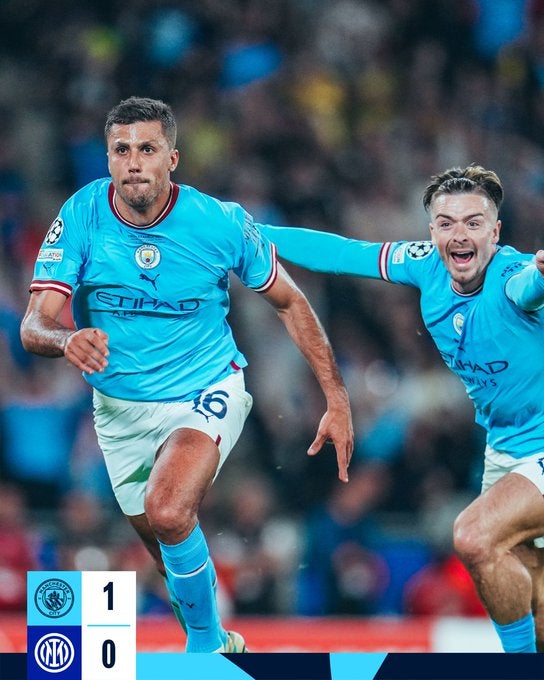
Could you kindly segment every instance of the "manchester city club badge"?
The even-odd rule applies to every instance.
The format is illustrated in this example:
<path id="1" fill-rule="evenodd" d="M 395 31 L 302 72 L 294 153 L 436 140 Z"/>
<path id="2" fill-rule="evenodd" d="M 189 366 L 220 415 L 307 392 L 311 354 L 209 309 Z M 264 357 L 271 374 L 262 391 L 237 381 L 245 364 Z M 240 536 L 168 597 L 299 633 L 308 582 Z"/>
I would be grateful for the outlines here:
<path id="1" fill-rule="evenodd" d="M 146 244 L 137 248 L 135 252 L 135 258 L 138 265 L 145 269 L 151 269 L 156 267 L 159 263 L 161 258 L 161 254 L 159 250 L 155 245 Z"/>
<path id="2" fill-rule="evenodd" d="M 74 593 L 70 585 L 61 579 L 50 579 L 41 583 L 37 589 L 34 598 L 37 609 L 44 615 L 50 618 L 59 618 L 65 616 L 71 609 L 74 602 Z"/>

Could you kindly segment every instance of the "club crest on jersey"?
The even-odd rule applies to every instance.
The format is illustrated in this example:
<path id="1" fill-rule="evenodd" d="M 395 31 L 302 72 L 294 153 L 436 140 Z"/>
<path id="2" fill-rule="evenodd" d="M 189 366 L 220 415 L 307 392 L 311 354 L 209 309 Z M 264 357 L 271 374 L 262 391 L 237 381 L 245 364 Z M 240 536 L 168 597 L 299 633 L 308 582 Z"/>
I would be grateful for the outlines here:
<path id="1" fill-rule="evenodd" d="M 432 251 L 434 247 L 433 243 L 430 241 L 419 241 L 415 242 L 412 242 L 408 244 L 406 251 L 408 257 L 415 260 L 424 258 L 428 256 Z"/>
<path id="2" fill-rule="evenodd" d="M 157 267 L 161 259 L 161 254 L 159 250 L 155 245 L 146 244 L 137 248 L 135 252 L 135 258 L 138 265 L 145 269 L 151 269 Z"/>
<path id="3" fill-rule="evenodd" d="M 58 216 L 53 222 L 50 227 L 44 239 L 44 243 L 49 246 L 54 245 L 61 237 L 64 226 L 62 219 Z"/>
<path id="4" fill-rule="evenodd" d="M 462 313 L 456 313 L 453 317 L 453 326 L 457 334 L 461 335 L 465 318 Z"/>

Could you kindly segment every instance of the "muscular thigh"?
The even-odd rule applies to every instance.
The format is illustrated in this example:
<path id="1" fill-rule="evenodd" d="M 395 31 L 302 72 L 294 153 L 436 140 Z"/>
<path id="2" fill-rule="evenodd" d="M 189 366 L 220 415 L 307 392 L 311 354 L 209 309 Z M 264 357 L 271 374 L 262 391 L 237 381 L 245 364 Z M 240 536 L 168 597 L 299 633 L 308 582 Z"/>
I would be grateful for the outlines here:
<path id="1" fill-rule="evenodd" d="M 488 446 L 485 453 L 485 468 L 482 483 L 482 492 L 486 491 L 512 471 L 533 483 L 527 487 L 529 493 L 533 496 L 532 488 L 533 484 L 540 494 L 544 494 L 544 454 L 539 453 L 519 459 L 505 452 L 499 452 Z M 544 526 L 541 534 L 534 539 L 535 547 L 544 548 Z M 538 514 L 541 504 L 535 496 L 535 509 Z"/>
<path id="2" fill-rule="evenodd" d="M 520 474 L 512 472 L 503 476 L 480 495 L 464 512 L 464 521 L 478 527 L 479 532 L 490 544 L 507 549 L 534 539 L 544 534 L 544 499 L 540 491 L 533 482 Z"/>
<path id="3" fill-rule="evenodd" d="M 185 428 L 177 430 L 170 435 L 160 450 L 155 464 L 149 478 L 146 491 L 146 513 L 152 498 L 152 506 L 156 511 L 162 509 L 172 512 L 181 517 L 187 512 L 196 514 L 203 497 L 212 483 L 218 468 L 220 457 L 218 447 L 208 435 L 199 431 Z"/>

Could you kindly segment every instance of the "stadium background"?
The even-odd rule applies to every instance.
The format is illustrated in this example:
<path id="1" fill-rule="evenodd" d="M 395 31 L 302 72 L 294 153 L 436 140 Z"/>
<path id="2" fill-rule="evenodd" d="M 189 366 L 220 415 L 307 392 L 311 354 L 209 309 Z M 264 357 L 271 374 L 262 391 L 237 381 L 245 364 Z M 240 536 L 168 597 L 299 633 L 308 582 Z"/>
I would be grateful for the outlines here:
<path id="1" fill-rule="evenodd" d="M 102 133 L 105 114 L 119 99 L 135 94 L 162 98 L 172 104 L 178 118 L 181 161 L 175 179 L 222 198 L 241 202 L 258 221 L 325 229 L 368 240 L 427 238 L 427 220 L 419 199 L 431 173 L 474 162 L 496 170 L 504 181 L 503 240 L 529 252 L 541 247 L 544 215 L 544 2 L 536 0 L 226 0 L 131 1 L 3 0 L 0 4 L 0 456 L 0 652 L 23 651 L 27 569 L 136 569 L 139 576 L 139 649 L 175 649 L 179 637 L 159 579 L 113 501 L 92 428 L 89 392 L 77 371 L 63 362 L 31 357 L 21 349 L 18 331 L 37 249 L 60 204 L 77 188 L 107 172 Z M 233 280 L 231 321 L 241 349 L 251 362 L 245 376 L 255 404 L 244 434 L 207 499 L 201 517 L 222 583 L 220 602 L 225 617 L 236 620 L 254 651 L 454 651 L 493 651 L 498 648 L 466 574 L 451 551 L 451 526 L 456 513 L 478 493 L 484 439 L 463 390 L 443 366 L 422 325 L 413 292 L 382 283 L 315 275 L 289 267 L 317 310 L 330 335 L 352 399 L 357 437 L 349 486 L 338 483 L 332 449 L 311 460 L 305 455 L 324 405 L 314 380 L 268 305 Z"/>

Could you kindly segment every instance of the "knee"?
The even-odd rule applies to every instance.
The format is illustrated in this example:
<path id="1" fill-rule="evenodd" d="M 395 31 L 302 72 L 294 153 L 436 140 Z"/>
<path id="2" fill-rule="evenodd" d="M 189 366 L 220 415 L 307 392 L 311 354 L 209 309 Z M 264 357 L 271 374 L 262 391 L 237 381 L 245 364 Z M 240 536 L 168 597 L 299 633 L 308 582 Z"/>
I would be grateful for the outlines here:
<path id="1" fill-rule="evenodd" d="M 478 564 L 490 558 L 493 547 L 489 534 L 480 524 L 475 517 L 464 512 L 459 515 L 455 521 L 453 531 L 453 540 L 454 548 L 463 563 L 468 567 Z"/>
<path id="2" fill-rule="evenodd" d="M 190 533 L 196 522 L 196 511 L 191 504 L 175 504 L 156 500 L 152 497 L 147 497 L 145 505 L 145 511 L 149 524 L 155 535 L 162 542 L 174 544 L 183 541 Z"/>

